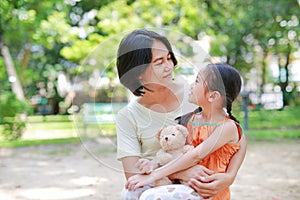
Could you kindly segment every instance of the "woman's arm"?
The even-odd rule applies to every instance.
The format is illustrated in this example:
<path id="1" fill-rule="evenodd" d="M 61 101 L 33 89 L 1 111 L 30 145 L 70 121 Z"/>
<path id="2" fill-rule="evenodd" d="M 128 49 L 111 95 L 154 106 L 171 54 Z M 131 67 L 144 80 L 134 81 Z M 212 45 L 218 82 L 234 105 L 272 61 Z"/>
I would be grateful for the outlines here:
<path id="1" fill-rule="evenodd" d="M 168 176 L 171 180 L 173 180 L 177 179 L 181 180 L 185 182 L 188 182 L 190 179 L 205 176 L 205 177 L 214 174 L 214 171 L 210 170 L 207 168 L 201 165 L 197 164 L 185 170 L 184 170 L 177 172 L 174 173 Z"/>
<path id="2" fill-rule="evenodd" d="M 136 164 L 140 158 L 141 157 L 135 156 L 127 156 L 129 157 L 125 157 L 121 159 L 122 163 L 125 176 L 128 181 L 128 178 L 138 173 L 140 171 L 136 168 Z"/>
<path id="3" fill-rule="evenodd" d="M 139 138 L 138 140 L 136 126 L 133 122 L 134 121 L 131 115 L 128 114 L 128 110 L 126 106 L 125 108 L 119 111 L 115 118 L 116 122 L 117 144 L 117 157 L 122 163 L 124 172 L 126 179 L 138 173 L 138 169 L 136 166 L 136 164 L 140 158 L 142 154 L 141 152 Z"/>
<path id="4" fill-rule="evenodd" d="M 227 173 L 219 173 L 213 174 L 209 176 L 199 176 L 194 178 L 190 180 L 189 185 L 191 187 L 198 193 L 203 197 L 211 197 L 217 194 L 217 193 L 225 188 L 230 186 L 234 181 L 240 167 L 244 159 L 246 152 L 247 145 L 245 136 L 242 136 L 239 151 L 235 153 L 231 160 L 226 172 Z"/>
<path id="5" fill-rule="evenodd" d="M 227 121 L 223 126 L 218 127 L 207 139 L 192 150 L 186 153 L 179 158 L 172 161 L 168 163 L 168 164 L 153 171 L 149 176 L 145 175 L 139 175 L 131 177 L 126 184 L 126 188 L 131 188 L 133 185 L 135 190 L 139 187 L 152 183 L 156 180 L 169 175 L 178 171 L 186 169 L 197 164 L 197 163 L 208 155 L 227 143 L 229 142 L 236 141 L 237 135 L 236 125 Z"/>

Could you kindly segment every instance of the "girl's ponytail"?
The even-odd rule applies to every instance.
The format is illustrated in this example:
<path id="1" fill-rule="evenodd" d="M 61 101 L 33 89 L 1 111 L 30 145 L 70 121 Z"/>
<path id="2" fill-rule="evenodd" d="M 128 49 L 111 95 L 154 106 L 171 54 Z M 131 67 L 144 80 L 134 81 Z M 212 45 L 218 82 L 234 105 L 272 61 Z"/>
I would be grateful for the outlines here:
<path id="1" fill-rule="evenodd" d="M 227 105 L 227 109 L 226 107 L 227 111 L 228 116 L 229 114 L 230 119 L 234 120 L 235 122 L 240 123 L 238 119 L 232 115 L 231 111 L 232 109 L 232 102 L 228 102 Z"/>

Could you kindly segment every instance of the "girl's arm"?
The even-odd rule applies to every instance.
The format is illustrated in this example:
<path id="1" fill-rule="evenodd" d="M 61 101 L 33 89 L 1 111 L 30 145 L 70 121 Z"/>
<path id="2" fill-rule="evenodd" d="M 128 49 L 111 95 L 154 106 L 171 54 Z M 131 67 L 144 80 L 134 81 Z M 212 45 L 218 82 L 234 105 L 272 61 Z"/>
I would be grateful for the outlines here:
<path id="1" fill-rule="evenodd" d="M 238 136 L 236 125 L 230 121 L 226 121 L 223 125 L 218 127 L 206 140 L 197 146 L 197 147 L 181 156 L 181 157 L 170 162 L 166 165 L 159 168 L 155 170 L 149 175 L 139 175 L 129 178 L 126 184 L 126 189 L 130 189 L 133 187 L 134 190 L 138 188 L 149 184 L 161 178 L 169 175 L 178 171 L 186 169 L 197 164 L 201 160 L 211 153 L 213 152 L 227 143 L 232 142 L 237 140 Z"/>
<path id="2" fill-rule="evenodd" d="M 234 180 L 243 161 L 246 153 L 247 144 L 246 143 L 246 139 L 244 135 L 243 134 L 241 140 L 240 145 L 240 147 L 239 151 L 235 153 L 235 154 L 231 159 L 228 167 L 226 173 L 230 174 L 232 178 L 232 184 Z"/>
<path id="3" fill-rule="evenodd" d="M 209 176 L 199 176 L 190 180 L 189 185 L 191 187 L 198 193 L 203 197 L 211 197 L 217 194 L 217 193 L 225 188 L 230 186 L 234 181 L 238 171 L 244 159 L 246 152 L 247 145 L 245 136 L 243 135 L 241 139 L 239 151 L 235 153 L 231 160 L 226 173 L 219 173 L 213 174 Z"/>

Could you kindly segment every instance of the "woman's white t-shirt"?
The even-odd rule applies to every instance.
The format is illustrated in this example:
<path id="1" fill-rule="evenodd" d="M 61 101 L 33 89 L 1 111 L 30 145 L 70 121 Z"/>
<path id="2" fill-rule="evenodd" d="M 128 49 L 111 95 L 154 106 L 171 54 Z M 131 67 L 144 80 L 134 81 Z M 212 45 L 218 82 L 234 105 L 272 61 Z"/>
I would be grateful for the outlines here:
<path id="1" fill-rule="evenodd" d="M 180 105 L 180 107 L 173 111 L 164 113 L 162 112 L 156 112 L 143 106 L 144 105 L 139 104 L 137 100 L 134 100 L 125 107 L 119 111 L 116 117 L 117 145 L 117 158 L 119 159 L 130 156 L 136 156 L 151 159 L 155 156 L 156 152 L 160 149 L 160 145 L 156 135 L 160 129 L 168 126 L 177 124 L 175 118 L 182 115 L 192 111 L 196 108 L 196 106 L 188 102 L 188 91 L 185 86 L 184 92 L 184 96 L 183 100 Z"/>

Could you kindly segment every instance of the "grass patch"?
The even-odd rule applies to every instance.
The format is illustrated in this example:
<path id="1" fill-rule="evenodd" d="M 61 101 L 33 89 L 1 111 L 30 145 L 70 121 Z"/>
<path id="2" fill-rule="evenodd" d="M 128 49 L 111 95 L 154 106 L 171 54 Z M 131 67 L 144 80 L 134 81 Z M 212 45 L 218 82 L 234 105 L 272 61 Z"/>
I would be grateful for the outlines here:
<path id="1" fill-rule="evenodd" d="M 80 142 L 80 138 L 78 137 L 73 137 L 71 138 L 65 138 L 51 139 L 33 140 L 24 140 L 6 141 L 0 141 L 0 147 L 6 147 L 13 148 L 30 146 L 34 146 L 50 144 L 61 144 L 74 143 L 78 143 Z"/>
<path id="2" fill-rule="evenodd" d="M 300 114 L 300 106 L 294 106 L 290 107 L 285 107 L 284 110 L 271 110 L 249 111 L 248 114 L 248 126 L 250 130 L 253 129 L 280 129 L 284 128 L 291 129 L 297 128 L 300 129 L 300 122 L 299 118 Z M 243 112 L 241 112 L 237 114 L 238 119 L 240 119 L 242 125 L 243 123 Z"/>
<path id="3" fill-rule="evenodd" d="M 90 124 L 92 125 L 88 125 L 84 128 L 85 127 L 79 127 L 80 131 L 82 132 L 83 136 L 92 137 L 97 137 L 101 136 L 108 137 L 116 137 L 116 128 L 115 124 L 103 124 L 99 125 L 95 124 Z"/>
<path id="4" fill-rule="evenodd" d="M 27 122 L 30 123 L 41 123 L 48 122 L 46 123 L 53 122 L 72 122 L 72 116 L 70 115 L 49 115 L 43 116 L 37 115 L 39 116 L 28 116 L 27 118 Z"/>
<path id="5" fill-rule="evenodd" d="M 271 110 L 249 111 L 248 114 L 248 130 L 245 131 L 245 134 L 249 140 L 253 140 L 256 141 L 261 140 L 268 141 L 289 140 L 300 139 L 300 122 L 299 118 L 300 114 L 300 106 L 295 106 L 291 107 L 285 107 L 284 110 Z M 243 126 L 243 112 L 240 112 L 237 116 L 240 121 Z"/>
<path id="6" fill-rule="evenodd" d="M 30 133 L 34 133 L 38 136 L 44 136 L 42 134 L 49 135 L 60 139 L 34 139 L 28 138 L 28 140 L 3 141 L 0 134 L 0 147 L 22 147 L 34 145 L 53 144 L 78 143 L 80 140 L 79 136 L 83 139 L 89 138 L 87 139 L 105 137 L 116 138 L 116 131 L 115 124 L 93 124 L 85 126 L 79 121 L 73 122 L 73 116 L 65 115 L 51 115 L 49 116 L 29 116 L 27 127 Z M 271 110 L 249 111 L 248 116 L 248 124 L 249 130 L 245 130 L 245 134 L 249 140 L 258 141 L 300 140 L 300 122 L 299 118 L 300 114 L 300 106 L 295 106 L 291 107 L 286 107 L 283 111 Z M 237 112 L 236 116 L 241 122 L 243 126 L 243 112 Z M 78 133 L 78 137 L 74 137 L 74 132 Z M 0 124 L 0 131 L 3 128 Z"/>
<path id="7" fill-rule="evenodd" d="M 32 123 L 26 124 L 33 130 L 43 130 L 47 131 L 50 130 L 58 130 L 56 129 L 63 130 L 72 130 L 74 126 L 73 123 L 74 122 L 69 121 L 67 122 L 52 122 L 36 123 Z"/>
<path id="8" fill-rule="evenodd" d="M 247 139 L 254 140 L 258 140 L 275 141 L 285 139 L 289 140 L 300 139 L 300 128 L 299 130 L 293 129 L 283 130 L 277 129 L 279 130 L 249 130 L 245 131 L 245 136 L 246 134 Z"/>

